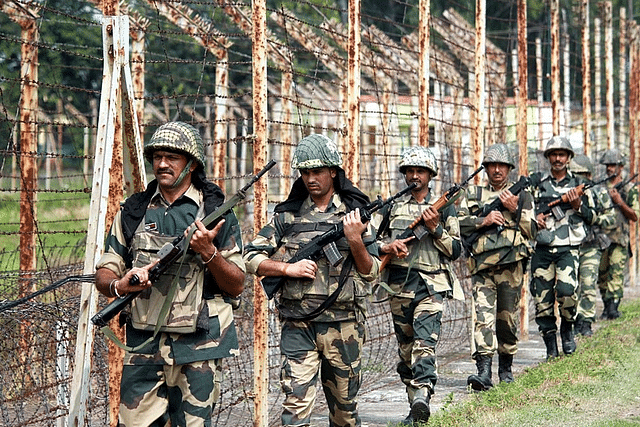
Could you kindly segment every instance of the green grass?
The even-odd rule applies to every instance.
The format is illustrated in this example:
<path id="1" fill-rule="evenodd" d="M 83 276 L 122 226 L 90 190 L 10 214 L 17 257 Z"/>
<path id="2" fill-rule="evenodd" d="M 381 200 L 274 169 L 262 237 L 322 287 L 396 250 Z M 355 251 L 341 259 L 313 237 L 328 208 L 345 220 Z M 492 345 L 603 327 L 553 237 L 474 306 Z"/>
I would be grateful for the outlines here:
<path id="1" fill-rule="evenodd" d="M 78 262 L 84 258 L 84 243 L 89 213 L 90 194 L 82 192 L 38 192 L 35 212 L 38 236 L 36 241 L 38 269 Z M 20 194 L 15 192 L 0 192 L 0 271 L 14 271 L 19 268 L 20 224 Z M 83 189 L 84 184 L 67 180 L 66 184 L 61 184 L 56 181 L 52 182 L 53 190 L 67 190 L 63 187 Z"/>
<path id="2" fill-rule="evenodd" d="M 451 426 L 511 426 L 515 427 L 536 426 L 640 426 L 640 300 L 627 303 L 623 300 L 622 317 L 616 321 L 608 322 L 598 329 L 592 338 L 581 340 L 577 352 L 570 357 L 563 357 L 529 369 L 512 384 L 499 384 L 488 392 L 471 394 L 466 402 L 458 404 L 445 405 L 443 409 L 433 414 L 428 423 L 428 427 Z"/>

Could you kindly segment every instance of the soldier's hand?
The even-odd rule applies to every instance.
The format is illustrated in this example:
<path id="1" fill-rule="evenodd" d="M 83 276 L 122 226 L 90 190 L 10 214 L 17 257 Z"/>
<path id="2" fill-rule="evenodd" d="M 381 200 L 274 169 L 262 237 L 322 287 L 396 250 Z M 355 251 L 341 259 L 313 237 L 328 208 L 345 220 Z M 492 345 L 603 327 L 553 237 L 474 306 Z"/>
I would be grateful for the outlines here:
<path id="1" fill-rule="evenodd" d="M 412 236 L 405 239 L 401 239 L 395 240 L 389 244 L 383 245 L 380 248 L 383 253 L 391 253 L 396 257 L 402 259 L 407 257 L 409 251 L 408 247 L 406 243 L 414 239 L 416 236 Z"/>
<path id="2" fill-rule="evenodd" d="M 364 232 L 367 228 L 367 225 L 362 223 L 360 212 L 358 208 L 357 208 L 352 211 L 348 212 L 343 218 L 343 222 L 345 237 L 348 241 L 355 241 L 362 238 L 361 237 Z"/>
<path id="3" fill-rule="evenodd" d="M 116 281 L 114 285 L 117 294 L 123 296 L 129 293 L 141 291 L 152 286 L 152 283 L 149 279 L 149 270 L 155 266 L 157 261 L 142 267 L 134 267 L 127 272 L 121 279 Z M 137 280 L 133 278 L 137 276 Z"/>
<path id="4" fill-rule="evenodd" d="M 317 270 L 318 269 L 317 265 L 314 261 L 310 260 L 301 260 L 297 262 L 292 264 L 286 264 L 284 268 L 284 275 L 289 277 L 300 278 L 315 279 Z"/>
<path id="5" fill-rule="evenodd" d="M 427 207 L 422 213 L 422 218 L 424 222 L 426 227 L 433 233 L 437 228 L 440 222 L 440 213 L 432 206 Z"/>
<path id="6" fill-rule="evenodd" d="M 210 259 L 217 252 L 217 248 L 213 245 L 213 240 L 219 232 L 225 221 L 223 218 L 212 230 L 207 229 L 199 219 L 193 223 L 196 229 L 191 238 L 190 245 L 195 252 L 200 254 L 203 261 Z M 184 232 L 189 233 L 191 227 Z"/>
<path id="7" fill-rule="evenodd" d="M 499 194 L 500 200 L 504 207 L 508 209 L 512 213 L 516 213 L 518 205 L 519 197 L 518 195 L 514 195 L 508 190 L 506 190 Z"/>
<path id="8" fill-rule="evenodd" d="M 547 214 L 540 213 L 536 216 L 536 220 L 538 228 L 539 229 L 546 229 L 546 219 L 550 214 L 551 213 Z"/>
<path id="9" fill-rule="evenodd" d="M 501 212 L 499 211 L 491 211 L 487 216 L 483 218 L 482 225 L 484 227 L 495 224 L 500 225 L 504 225 L 505 223 L 505 219 Z"/>
<path id="10" fill-rule="evenodd" d="M 571 188 L 566 194 L 566 199 L 571 205 L 574 210 L 579 210 L 581 206 L 581 200 L 582 194 L 575 188 Z"/>
<path id="11" fill-rule="evenodd" d="M 609 190 L 609 194 L 613 203 L 617 205 L 623 204 L 622 203 L 622 198 L 620 194 L 617 190 L 616 188 L 612 188 Z"/>

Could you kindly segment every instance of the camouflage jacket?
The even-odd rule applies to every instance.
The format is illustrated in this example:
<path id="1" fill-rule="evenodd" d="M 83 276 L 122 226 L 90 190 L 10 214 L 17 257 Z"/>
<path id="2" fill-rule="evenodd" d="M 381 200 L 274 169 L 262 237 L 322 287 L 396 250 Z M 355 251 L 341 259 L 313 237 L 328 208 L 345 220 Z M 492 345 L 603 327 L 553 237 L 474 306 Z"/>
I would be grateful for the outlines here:
<path id="1" fill-rule="evenodd" d="M 583 194 L 581 207 L 578 211 L 574 210 L 571 205 L 562 203 L 558 205 L 564 214 L 563 218 L 556 218 L 552 213 L 546 217 L 546 229 L 539 230 L 536 239 L 538 245 L 555 247 L 564 246 L 579 246 L 586 237 L 586 225 L 592 224 L 595 218 L 595 212 L 588 202 L 587 196 Z M 558 182 L 548 172 L 544 174 L 538 173 L 532 174 L 531 178 L 533 185 L 533 193 L 536 206 L 536 214 L 543 212 L 549 203 L 565 194 L 571 189 L 581 184 L 582 180 L 577 176 L 568 171 L 565 177 Z"/>
<path id="2" fill-rule="evenodd" d="M 192 333 L 159 333 L 154 340 L 137 354 L 127 353 L 125 357 L 125 363 L 130 364 L 162 363 L 171 364 L 182 364 L 202 360 L 208 360 L 227 357 L 237 354 L 238 343 L 230 300 L 215 289 L 200 289 L 198 295 L 205 299 L 200 306 L 206 306 L 209 315 L 208 319 L 204 319 L 205 328 L 200 328 Z M 192 186 L 170 206 L 157 189 L 153 195 L 145 213 L 143 229 L 171 239 L 181 234 L 196 218 L 203 201 L 203 194 Z M 105 252 L 95 268 L 108 268 L 120 277 L 124 275 L 128 268 L 124 259 L 130 255 L 123 232 L 122 210 L 117 214 L 107 237 Z M 215 241 L 223 257 L 245 271 L 244 263 L 242 259 L 242 243 L 239 225 L 234 213 L 230 212 L 224 217 L 226 221 Z M 127 331 L 127 346 L 137 346 L 153 335 L 152 331 L 139 330 L 128 324 Z M 195 268 L 195 263 L 191 263 L 191 267 L 180 275 L 187 277 L 195 274 L 198 286 L 203 287 L 204 268 Z M 166 288 L 173 278 L 172 273 L 165 273 L 152 288 L 151 292 Z M 149 255 L 139 252 L 133 256 L 138 259 L 134 264 L 145 263 L 141 260 Z M 152 311 L 160 307 L 150 307 Z"/>
<path id="3" fill-rule="evenodd" d="M 325 212 L 320 211 L 308 196 L 298 212 L 281 212 L 274 214 L 269 223 L 262 228 L 254 240 L 245 247 L 244 258 L 248 271 L 255 274 L 263 261 L 270 258 L 280 261 L 285 261 L 291 258 L 300 248 L 314 237 L 324 232 L 333 224 L 340 223 L 347 212 L 347 208 L 338 194 L 334 194 Z M 338 286 L 339 278 L 344 262 L 333 268 L 324 257 L 316 261 L 318 268 L 314 281 L 287 277 L 277 299 L 279 312 L 284 318 L 304 316 L 320 306 Z M 377 278 L 380 265 L 373 226 L 369 225 L 362 237 L 368 251 L 373 257 L 374 262 L 371 271 L 363 276 L 353 267 L 336 302 L 314 319 L 313 322 L 325 322 L 351 320 L 364 321 L 366 314 L 366 300 L 371 293 L 372 282 Z M 336 242 L 339 250 L 346 257 L 349 252 L 349 247 L 344 237 Z"/>
<path id="4" fill-rule="evenodd" d="M 533 251 L 532 240 L 536 237 L 537 229 L 535 217 L 533 197 L 529 191 L 524 190 L 519 193 L 519 212 L 512 213 L 507 209 L 502 209 L 501 212 L 505 219 L 504 227 L 482 227 L 483 218 L 476 215 L 485 205 L 494 201 L 503 190 L 496 191 L 489 185 L 483 186 L 470 186 L 466 191 L 458 213 L 461 231 L 463 238 L 477 231 L 483 232 L 475 242 L 470 242 L 470 255 L 468 259 L 468 266 L 472 274 L 491 267 L 516 262 L 529 257 Z M 514 183 L 508 183 L 504 189 L 508 188 Z"/>
<path id="5" fill-rule="evenodd" d="M 414 240 L 407 243 L 411 251 L 406 258 L 402 259 L 393 256 L 385 270 L 408 270 L 417 271 L 432 292 L 445 292 L 456 299 L 464 299 L 461 286 L 451 266 L 451 262 L 459 257 L 461 253 L 460 230 L 454 206 L 450 205 L 442 210 L 440 223 L 433 234 L 429 233 L 419 241 Z M 383 216 L 388 216 L 388 225 L 381 232 L 378 238 L 379 245 L 390 243 L 421 215 L 424 210 L 438 199 L 430 192 L 421 204 L 411 194 L 407 194 L 394 203 L 390 211 L 380 212 L 375 218 L 375 223 L 378 227 L 383 221 Z M 401 297 L 413 298 L 416 293 L 416 289 L 410 289 L 405 282 L 388 283 L 389 287 Z M 407 275 L 394 274 L 390 277 L 407 277 Z M 386 272 L 383 280 L 388 280 Z"/>
<path id="6" fill-rule="evenodd" d="M 623 214 L 619 207 L 616 204 L 613 209 L 612 209 L 615 215 L 615 221 L 609 226 L 603 226 L 604 230 L 612 242 L 624 246 L 628 246 L 630 242 L 630 222 Z M 640 208 L 639 193 L 636 184 L 632 182 L 630 182 L 622 188 L 619 192 L 622 198 L 629 207 L 640 216 Z M 609 181 L 606 184 L 607 191 L 614 186 Z"/>
<path id="7" fill-rule="evenodd" d="M 610 245 L 610 240 L 604 231 L 604 229 L 610 228 L 615 224 L 616 218 L 611 199 L 606 189 L 602 186 L 598 185 L 587 190 L 586 193 L 589 206 L 593 207 L 595 214 L 595 218 L 592 225 L 586 225 L 587 229 L 587 235 L 581 246 L 583 250 L 595 247 L 601 250 L 605 249 Z"/>

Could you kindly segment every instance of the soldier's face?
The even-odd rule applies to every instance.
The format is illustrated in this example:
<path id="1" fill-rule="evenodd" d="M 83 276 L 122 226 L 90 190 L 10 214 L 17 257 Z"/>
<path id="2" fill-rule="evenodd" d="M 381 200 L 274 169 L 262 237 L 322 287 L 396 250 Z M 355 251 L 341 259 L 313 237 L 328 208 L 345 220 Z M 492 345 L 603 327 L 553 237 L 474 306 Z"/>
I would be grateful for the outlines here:
<path id="1" fill-rule="evenodd" d="M 556 171 L 558 172 L 563 170 L 567 168 L 570 158 L 570 153 L 564 150 L 554 150 L 549 153 L 548 158 L 552 171 Z"/>
<path id="2" fill-rule="evenodd" d="M 503 163 L 499 163 L 489 162 L 490 163 L 485 163 L 485 167 L 490 183 L 494 188 L 501 189 L 503 188 L 507 181 L 510 169 L 509 165 Z"/>
<path id="3" fill-rule="evenodd" d="M 186 166 L 188 160 L 187 156 L 179 153 L 159 150 L 154 152 L 152 157 L 153 163 L 153 171 L 159 186 L 168 188 L 172 186 Z"/>
<path id="4" fill-rule="evenodd" d="M 622 169 L 622 165 L 612 164 L 608 164 L 604 166 L 606 166 L 606 170 L 607 176 L 609 176 L 613 175 L 617 176 L 621 173 Z"/>
<path id="5" fill-rule="evenodd" d="M 323 168 L 304 169 L 300 169 L 300 173 L 303 181 L 308 191 L 312 198 L 319 198 L 327 195 L 333 192 L 333 181 L 337 173 L 335 169 L 327 167 L 321 167 Z"/>
<path id="6" fill-rule="evenodd" d="M 416 167 L 410 166 L 405 169 L 405 180 L 408 185 L 415 183 L 417 187 L 412 191 L 417 192 L 422 190 L 427 189 L 432 176 L 431 172 L 427 169 L 422 167 Z"/>

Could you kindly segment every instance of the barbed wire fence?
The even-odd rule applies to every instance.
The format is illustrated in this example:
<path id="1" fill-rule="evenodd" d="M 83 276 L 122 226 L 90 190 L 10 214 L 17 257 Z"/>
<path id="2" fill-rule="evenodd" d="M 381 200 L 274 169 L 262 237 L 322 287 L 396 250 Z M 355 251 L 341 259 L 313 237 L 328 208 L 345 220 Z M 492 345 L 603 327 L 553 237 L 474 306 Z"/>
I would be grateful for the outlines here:
<path id="1" fill-rule="evenodd" d="M 468 175 L 479 164 L 484 147 L 503 141 L 528 160 L 527 170 L 515 170 L 514 176 L 546 168 L 541 149 L 549 137 L 559 133 L 568 136 L 575 148 L 597 159 L 603 149 L 617 147 L 629 158 L 629 172 L 637 171 L 638 111 L 639 58 L 637 16 L 621 7 L 613 17 L 611 1 L 563 8 L 553 1 L 529 12 L 525 64 L 529 64 L 526 85 L 526 154 L 519 143 L 517 105 L 519 86 L 518 1 L 498 1 L 477 18 L 478 5 L 454 2 L 431 4 L 428 86 L 421 91 L 420 60 L 426 47 L 420 35 L 421 1 L 389 1 L 382 11 L 365 2 L 360 9 L 358 155 L 349 144 L 349 100 L 356 88 L 349 85 L 350 35 L 347 18 L 355 2 L 290 1 L 267 5 L 267 157 L 279 161 L 267 178 L 269 207 L 285 198 L 295 175 L 288 162 L 299 139 L 313 131 L 334 138 L 345 154 L 346 168 L 366 194 L 388 196 L 404 186 L 396 167 L 403 149 L 413 145 L 429 145 L 439 157 L 440 171 L 433 184 L 437 195 Z M 103 4 L 86 1 L 10 1 L 1 3 L 0 60 L 0 280 L 1 300 L 14 301 L 65 277 L 83 273 L 99 124 L 103 62 Z M 252 153 L 256 139 L 253 118 L 253 25 L 251 3 L 241 1 L 205 0 L 121 3 L 118 11 L 129 18 L 130 62 L 140 134 L 146 140 L 158 126 L 172 119 L 190 122 L 201 131 L 206 145 L 207 175 L 231 195 L 245 183 L 255 164 Z M 74 282 L 0 313 L 3 365 L 0 369 L 0 424 L 8 426 L 65 426 L 69 415 L 82 291 L 93 284 Z M 225 360 L 223 392 L 214 414 L 218 425 L 254 425 L 254 331 L 252 278 L 248 278 L 242 306 L 236 312 L 241 349 L 239 357 Z M 389 308 L 382 295 L 376 295 L 370 306 L 363 363 L 365 388 L 381 387 L 380 379 L 396 372 L 397 352 Z M 106 425 L 110 423 L 109 371 L 112 360 L 105 337 L 98 333 L 92 349 L 86 425 Z M 455 354 L 468 345 L 470 317 L 467 302 L 447 302 L 438 354 Z M 269 425 L 278 424 L 280 410 L 278 322 L 272 310 L 268 323 Z M 255 201 L 251 197 L 237 208 L 245 242 L 253 238 Z M 428 136 L 420 132 L 421 95 L 428 94 Z M 454 263 L 467 295 L 472 291 L 464 259 Z M 485 21 L 485 55 L 478 55 L 478 22 Z M 134 186 L 124 159 L 123 187 L 127 195 Z M 485 61 L 483 74 L 478 72 L 479 57 Z M 474 90 L 480 78 L 484 83 L 480 92 Z"/>

